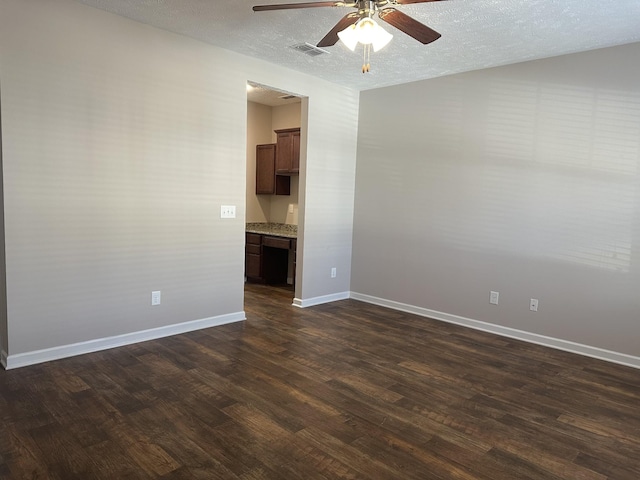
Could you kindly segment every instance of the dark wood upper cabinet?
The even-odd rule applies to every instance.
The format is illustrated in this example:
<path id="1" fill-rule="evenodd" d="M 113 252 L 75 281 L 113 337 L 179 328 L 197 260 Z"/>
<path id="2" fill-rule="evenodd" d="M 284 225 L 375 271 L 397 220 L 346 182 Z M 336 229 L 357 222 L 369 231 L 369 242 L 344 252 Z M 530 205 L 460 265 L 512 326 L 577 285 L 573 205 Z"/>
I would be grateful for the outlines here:
<path id="1" fill-rule="evenodd" d="M 274 144 L 256 145 L 256 194 L 271 194 L 275 193 L 275 167 L 276 145 Z"/>
<path id="2" fill-rule="evenodd" d="M 300 153 L 300 131 L 298 128 L 297 132 L 292 133 L 292 164 L 291 171 L 293 173 L 299 173 Z"/>
<path id="3" fill-rule="evenodd" d="M 276 161 L 276 174 L 283 175 L 299 174 L 300 139 L 300 128 L 289 128 L 291 129 L 274 130 L 277 136 Z"/>
<path id="4" fill-rule="evenodd" d="M 290 177 L 276 174 L 275 166 L 277 149 L 275 144 L 256 145 L 256 194 L 265 194 L 290 195 Z"/>

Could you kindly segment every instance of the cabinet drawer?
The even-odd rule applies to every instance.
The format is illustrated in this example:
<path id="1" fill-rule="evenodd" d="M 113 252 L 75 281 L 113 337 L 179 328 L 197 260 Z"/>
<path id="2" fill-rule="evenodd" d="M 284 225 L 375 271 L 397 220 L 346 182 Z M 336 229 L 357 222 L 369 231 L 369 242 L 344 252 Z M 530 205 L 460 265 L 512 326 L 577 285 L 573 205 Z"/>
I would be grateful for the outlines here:
<path id="1" fill-rule="evenodd" d="M 246 244 L 259 245 L 261 244 L 261 237 L 263 237 L 259 234 L 250 233 L 246 233 Z"/>
<path id="2" fill-rule="evenodd" d="M 245 250 L 247 254 L 251 254 L 260 255 L 261 251 L 261 249 L 260 245 L 248 244 L 247 244 Z"/>
<path id="3" fill-rule="evenodd" d="M 284 249 L 290 249 L 290 239 L 286 238 L 265 236 L 263 239 L 263 245 L 269 247 Z"/>

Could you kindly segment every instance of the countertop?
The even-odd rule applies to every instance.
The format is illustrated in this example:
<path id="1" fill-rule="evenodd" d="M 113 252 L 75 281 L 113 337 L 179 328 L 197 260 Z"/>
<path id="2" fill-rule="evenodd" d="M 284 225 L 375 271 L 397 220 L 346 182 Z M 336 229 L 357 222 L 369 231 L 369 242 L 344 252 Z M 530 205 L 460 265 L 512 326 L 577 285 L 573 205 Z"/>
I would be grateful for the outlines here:
<path id="1" fill-rule="evenodd" d="M 266 235 L 270 235 L 291 238 L 297 238 L 297 225 L 284 224 L 278 223 L 246 223 L 246 232 Z"/>

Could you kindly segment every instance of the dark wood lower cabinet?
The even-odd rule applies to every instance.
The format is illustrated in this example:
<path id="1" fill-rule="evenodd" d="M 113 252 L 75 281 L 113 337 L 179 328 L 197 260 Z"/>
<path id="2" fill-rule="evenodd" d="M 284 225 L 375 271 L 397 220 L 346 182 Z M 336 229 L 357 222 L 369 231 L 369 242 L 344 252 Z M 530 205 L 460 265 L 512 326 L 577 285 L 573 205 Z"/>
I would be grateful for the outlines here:
<path id="1" fill-rule="evenodd" d="M 251 233 L 246 233 L 245 262 L 245 275 L 248 282 L 274 284 L 287 284 L 289 253 L 293 247 L 295 255 L 296 240 L 284 237 Z"/>
<path id="2" fill-rule="evenodd" d="M 261 244 L 262 236 L 258 234 L 246 233 L 245 262 L 245 276 L 249 279 L 258 279 L 262 278 Z"/>

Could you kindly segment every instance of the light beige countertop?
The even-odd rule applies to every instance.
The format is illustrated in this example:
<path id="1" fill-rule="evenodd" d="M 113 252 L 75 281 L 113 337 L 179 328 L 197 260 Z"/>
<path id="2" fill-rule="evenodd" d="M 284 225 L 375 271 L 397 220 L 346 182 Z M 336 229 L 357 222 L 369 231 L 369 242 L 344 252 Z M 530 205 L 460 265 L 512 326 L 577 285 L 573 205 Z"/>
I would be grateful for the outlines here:
<path id="1" fill-rule="evenodd" d="M 246 223 L 246 232 L 266 235 L 270 235 L 291 238 L 297 238 L 297 225 L 284 224 L 278 223 Z"/>

